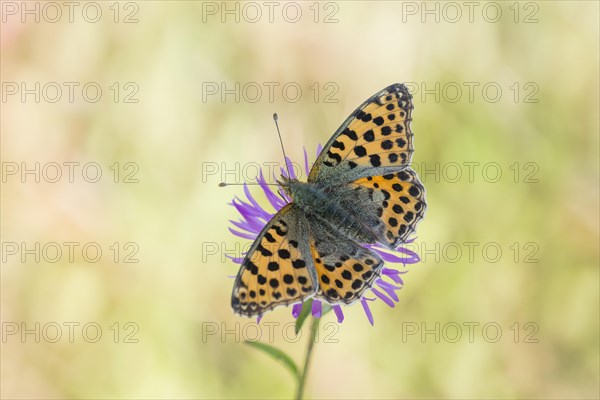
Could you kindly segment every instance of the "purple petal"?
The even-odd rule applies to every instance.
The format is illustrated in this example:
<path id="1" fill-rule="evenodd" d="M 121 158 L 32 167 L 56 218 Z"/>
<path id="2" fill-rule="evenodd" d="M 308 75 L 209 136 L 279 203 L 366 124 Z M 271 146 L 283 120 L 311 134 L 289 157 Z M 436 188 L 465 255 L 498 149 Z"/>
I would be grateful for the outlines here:
<path id="1" fill-rule="evenodd" d="M 392 290 L 396 291 L 401 289 L 401 287 L 394 285 L 388 282 L 381 278 L 378 278 L 376 281 L 377 284 L 383 286 L 381 287 L 386 287 Z"/>
<path id="2" fill-rule="evenodd" d="M 401 272 L 397 270 L 387 268 L 383 268 L 381 273 L 387 276 L 395 282 L 399 284 L 403 285 L 404 283 L 400 275 L 406 273 L 406 271 L 402 272 Z"/>
<path id="3" fill-rule="evenodd" d="M 389 262 L 393 263 L 397 263 L 410 264 L 418 262 L 418 258 L 416 261 L 414 258 L 406 257 L 400 257 L 396 255 L 378 250 L 374 250 L 380 255 L 383 260 Z"/>
<path id="4" fill-rule="evenodd" d="M 395 305 L 396 304 L 392 300 L 382 293 L 376 289 L 372 287 L 371 290 L 375 295 L 383 301 L 389 306 L 393 308 Z"/>
<path id="5" fill-rule="evenodd" d="M 240 232 L 230 227 L 231 228 L 228 228 L 230 232 L 239 237 L 245 238 L 246 239 L 255 240 L 256 238 L 256 233 L 253 234 Z"/>
<path id="6" fill-rule="evenodd" d="M 247 233 L 251 233 L 257 235 L 262 229 L 264 225 L 261 219 L 254 217 L 249 217 L 245 220 L 237 221 L 238 222 L 230 221 L 235 227 L 239 228 Z"/>
<path id="7" fill-rule="evenodd" d="M 242 262 L 244 258 L 245 257 L 237 257 L 231 256 L 225 253 L 224 256 L 230 259 L 235 263 L 238 264 Z"/>
<path id="8" fill-rule="evenodd" d="M 414 241 L 414 239 L 410 239 L 412 240 L 407 240 L 407 242 L 401 244 L 396 248 L 394 249 L 390 249 L 381 245 L 377 244 L 366 244 L 368 245 L 365 245 L 378 250 L 385 251 L 400 252 L 404 254 L 409 255 L 413 257 L 418 256 L 418 254 L 409 249 L 406 248 L 405 245 L 410 243 Z"/>
<path id="9" fill-rule="evenodd" d="M 245 218 L 252 215 L 254 216 L 258 214 L 250 204 L 238 199 L 239 198 L 235 197 L 230 204 L 234 206 L 239 213 Z"/>
<path id="10" fill-rule="evenodd" d="M 234 258 L 232 257 L 231 259 L 233 263 L 237 264 L 241 264 L 243 261 L 245 257 Z"/>
<path id="11" fill-rule="evenodd" d="M 243 202 L 244 201 L 234 199 L 231 204 L 235 207 L 245 220 L 251 225 L 253 229 L 257 228 L 259 232 L 261 228 L 259 223 L 258 226 L 256 219 L 261 217 L 260 213 L 250 204 Z"/>
<path id="12" fill-rule="evenodd" d="M 303 303 L 297 303 L 292 306 L 292 316 L 296 319 L 297 319 L 301 312 L 303 305 Z"/>
<path id="13" fill-rule="evenodd" d="M 373 316 L 367 302 L 367 298 L 363 297 L 362 299 L 361 297 L 361 303 L 363 307 L 365 313 L 371 325 L 374 326 L 374 321 Z"/>
<path id="14" fill-rule="evenodd" d="M 261 315 L 259 315 L 256 320 L 256 323 L 259 324 L 263 316 Z"/>
<path id="15" fill-rule="evenodd" d="M 261 169 L 260 176 L 258 182 L 262 189 L 265 195 L 272 206 L 278 212 L 285 204 L 271 189 L 264 178 L 263 174 Z"/>
<path id="16" fill-rule="evenodd" d="M 253 197 L 250 193 L 250 192 L 247 185 L 245 183 L 244 186 L 244 191 L 249 201 L 251 202 L 255 209 L 259 212 L 262 217 L 268 220 L 273 216 L 269 213 L 260 206 Z"/>
<path id="17" fill-rule="evenodd" d="M 338 323 L 342 323 L 344 319 L 344 315 L 342 309 L 340 305 L 333 305 L 332 307 L 334 312 L 335 312 L 338 322 Z"/>
<path id="18" fill-rule="evenodd" d="M 397 287 L 379 278 L 376 282 L 386 293 L 391 298 L 396 302 L 400 301 L 395 291 L 402 289 L 399 287 Z"/>
<path id="19" fill-rule="evenodd" d="M 318 318 L 322 317 L 321 316 L 322 310 L 322 304 L 320 300 L 314 299 L 312 305 L 312 309 L 311 309 L 313 317 Z"/>
<path id="20" fill-rule="evenodd" d="M 248 231 L 255 232 L 256 230 L 255 228 L 256 218 L 252 217 L 249 217 L 249 219 L 245 220 L 236 221 L 230 220 L 230 223 L 236 227 L 240 229 Z"/>
<path id="21" fill-rule="evenodd" d="M 381 258 L 385 261 L 396 263 L 400 263 L 409 264 L 417 263 L 419 260 L 418 255 L 412 251 L 401 248 L 395 249 L 402 253 L 408 252 L 408 254 L 414 254 L 415 257 L 400 257 L 386 251 L 378 246 L 374 245 L 365 244 L 364 246 L 374 251 L 381 256 Z"/>
<path id="22" fill-rule="evenodd" d="M 381 272 L 387 275 L 395 275 L 404 274 L 408 272 L 409 271 L 401 271 L 396 269 L 390 268 L 386 268 L 384 267 Z"/>
<path id="23" fill-rule="evenodd" d="M 294 169 L 293 164 L 290 159 L 286 157 L 285 159 L 286 163 L 286 167 L 289 167 L 289 174 L 292 176 L 289 176 L 293 179 L 297 179 L 297 176 Z"/>
<path id="24" fill-rule="evenodd" d="M 246 220 L 238 221 L 241 225 L 239 227 L 249 232 L 257 234 L 261 231 L 268 220 L 263 219 L 262 217 L 256 216 L 245 216 Z"/>
<path id="25" fill-rule="evenodd" d="M 308 158 L 306 148 L 304 148 L 304 162 L 305 172 L 308 176 L 309 173 L 309 171 Z"/>
<path id="26" fill-rule="evenodd" d="M 399 246 L 401 247 L 396 248 L 396 251 L 402 253 L 418 260 L 420 259 L 419 255 L 415 252 L 404 247 L 403 247 Z"/>
<path id="27" fill-rule="evenodd" d="M 316 153 L 316 157 L 318 157 L 322 151 L 323 148 L 321 144 L 318 144 L 317 147 Z"/>

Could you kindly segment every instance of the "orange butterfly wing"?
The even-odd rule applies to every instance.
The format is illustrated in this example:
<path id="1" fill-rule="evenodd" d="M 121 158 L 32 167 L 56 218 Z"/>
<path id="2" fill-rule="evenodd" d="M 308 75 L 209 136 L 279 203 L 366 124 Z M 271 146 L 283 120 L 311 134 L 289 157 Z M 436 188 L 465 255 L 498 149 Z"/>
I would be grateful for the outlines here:
<path id="1" fill-rule="evenodd" d="M 399 170 L 407 166 L 410 162 L 413 151 L 413 146 L 412 142 L 413 134 L 410 129 L 411 115 L 413 108 L 412 97 L 405 86 L 401 84 L 394 84 L 375 94 L 356 109 L 337 130 L 326 145 L 314 165 L 308 177 L 308 182 L 331 183 L 348 182 L 362 176 L 382 175 L 391 170 Z"/>
<path id="2" fill-rule="evenodd" d="M 248 316 L 258 316 L 280 305 L 286 305 L 303 300 L 314 295 L 317 287 L 312 258 L 307 236 L 308 224 L 305 217 L 294 203 L 290 203 L 281 209 L 262 230 L 248 252 L 242 263 L 235 282 L 232 295 L 232 307 L 237 314 Z"/>

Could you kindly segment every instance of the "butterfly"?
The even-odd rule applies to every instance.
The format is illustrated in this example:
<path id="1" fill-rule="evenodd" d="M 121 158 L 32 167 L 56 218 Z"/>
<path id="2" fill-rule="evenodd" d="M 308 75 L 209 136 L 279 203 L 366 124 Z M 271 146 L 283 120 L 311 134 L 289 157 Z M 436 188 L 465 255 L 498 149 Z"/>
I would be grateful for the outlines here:
<path id="1" fill-rule="evenodd" d="M 351 304 L 360 299 L 365 291 L 372 286 L 381 273 L 383 261 L 377 253 L 361 244 L 378 244 L 393 250 L 414 232 L 417 224 L 423 217 L 426 207 L 424 187 L 409 165 L 413 151 L 413 134 L 410 128 L 413 106 L 412 97 L 404 84 L 393 84 L 370 97 L 349 116 L 332 136 L 313 165 L 306 182 L 282 176 L 278 183 L 292 201 L 279 210 L 260 232 L 242 262 L 234 284 L 232 295 L 232 307 L 235 313 L 249 317 L 260 316 L 278 306 L 294 304 L 313 297 L 331 304 Z"/>

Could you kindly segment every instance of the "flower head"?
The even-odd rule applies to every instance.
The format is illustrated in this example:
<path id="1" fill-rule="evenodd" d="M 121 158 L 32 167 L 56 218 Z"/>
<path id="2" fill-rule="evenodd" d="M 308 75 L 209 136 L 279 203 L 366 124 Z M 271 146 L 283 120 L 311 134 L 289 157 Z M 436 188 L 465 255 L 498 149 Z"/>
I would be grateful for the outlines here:
<path id="1" fill-rule="evenodd" d="M 247 185 L 243 185 L 247 202 L 235 197 L 231 204 L 235 207 L 242 217 L 240 221 L 229 221 L 234 225 L 228 229 L 235 235 L 242 238 L 254 240 L 264 227 L 279 210 L 293 200 L 282 191 L 276 194 L 267 183 L 261 170 L 257 181 L 274 211 L 269 211 L 260 206 L 248 189 Z M 360 302 L 370 323 L 374 324 L 373 316 L 368 303 L 379 299 L 389 306 L 394 307 L 399 300 L 397 293 L 403 286 L 402 274 L 407 272 L 387 266 L 381 269 L 381 276 L 376 280 L 374 285 L 362 295 Z M 374 251 L 385 261 L 389 263 L 413 264 L 420 261 L 419 256 L 414 252 L 400 245 L 394 252 L 372 244 L 363 244 L 363 246 Z M 321 299 L 314 299 L 312 303 L 312 315 L 317 318 L 321 316 L 323 308 Z M 343 322 L 344 316 L 341 305 L 331 305 L 336 316 L 339 323 Z M 292 306 L 292 316 L 297 319 L 302 309 L 303 303 L 297 303 Z M 307 152 L 305 148 L 304 153 L 304 172 L 309 175 L 309 165 Z M 296 178 L 295 171 L 291 168 L 289 177 L 287 171 L 282 168 L 281 173 L 284 177 Z M 239 264 L 243 262 L 243 257 L 230 257 L 234 262 Z M 317 158 L 323 148 L 319 145 L 316 152 Z M 290 160 L 286 158 L 287 165 L 291 165 Z"/>

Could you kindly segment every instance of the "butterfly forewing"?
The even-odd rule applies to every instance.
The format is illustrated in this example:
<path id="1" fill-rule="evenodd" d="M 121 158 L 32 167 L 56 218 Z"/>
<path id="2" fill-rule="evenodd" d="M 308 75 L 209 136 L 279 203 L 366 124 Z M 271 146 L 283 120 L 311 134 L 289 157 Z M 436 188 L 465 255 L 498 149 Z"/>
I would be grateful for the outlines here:
<path id="1" fill-rule="evenodd" d="M 232 295 L 232 307 L 236 313 L 247 316 L 258 316 L 280 305 L 286 305 L 301 301 L 313 295 L 316 290 L 314 268 L 307 234 L 308 230 L 308 222 L 296 204 L 290 203 L 280 210 L 263 229 L 251 247 L 241 265 L 234 287 Z"/>
<path id="2" fill-rule="evenodd" d="M 399 170 L 410 163 L 413 150 L 412 141 L 413 134 L 410 130 L 411 113 L 413 108 L 412 98 L 406 87 L 401 84 L 394 84 L 375 94 L 355 110 L 336 132 L 325 146 L 309 175 L 308 181 L 324 183 L 345 182 L 361 177 L 371 175 L 381 175 L 390 169 Z"/>

